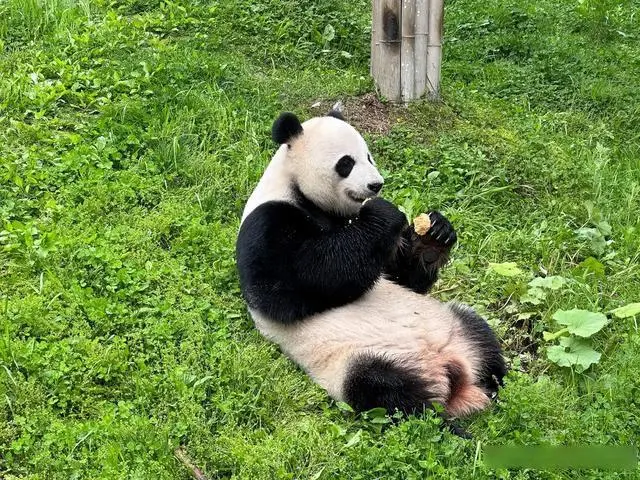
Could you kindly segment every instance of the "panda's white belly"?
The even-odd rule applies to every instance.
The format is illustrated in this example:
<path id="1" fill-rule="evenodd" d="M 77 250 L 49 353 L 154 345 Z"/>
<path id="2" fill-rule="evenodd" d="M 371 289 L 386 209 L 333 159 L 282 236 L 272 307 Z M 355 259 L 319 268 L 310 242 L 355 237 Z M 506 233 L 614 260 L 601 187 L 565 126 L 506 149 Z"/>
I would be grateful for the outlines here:
<path id="1" fill-rule="evenodd" d="M 372 290 L 353 303 L 315 315 L 297 324 L 285 325 L 273 321 L 254 310 L 249 309 L 256 326 L 263 335 L 280 346 L 285 353 L 303 368 L 336 399 L 343 399 L 342 387 L 349 360 L 356 354 L 366 351 L 382 353 L 390 357 L 401 359 L 405 364 L 422 370 L 429 369 L 430 364 L 442 364 L 441 357 L 452 355 L 471 373 L 478 360 L 473 352 L 465 342 L 458 318 L 446 305 L 428 296 L 420 295 L 382 278 Z M 432 362 L 436 355 L 440 361 Z"/>

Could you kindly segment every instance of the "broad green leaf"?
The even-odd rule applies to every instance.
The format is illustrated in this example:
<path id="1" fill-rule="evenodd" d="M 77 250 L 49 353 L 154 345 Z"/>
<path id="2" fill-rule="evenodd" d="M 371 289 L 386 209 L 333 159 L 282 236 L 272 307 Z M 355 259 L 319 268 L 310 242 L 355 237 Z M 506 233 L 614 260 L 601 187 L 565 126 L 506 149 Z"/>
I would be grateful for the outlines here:
<path id="1" fill-rule="evenodd" d="M 596 236 L 601 235 L 599 231 L 595 228 L 586 227 L 582 227 L 578 229 L 575 232 L 578 236 L 579 237 L 583 239 L 591 239 Z"/>
<path id="2" fill-rule="evenodd" d="M 529 286 L 534 287 L 543 288 L 553 290 L 557 290 L 567 283 L 567 279 L 563 277 L 559 276 L 550 276 L 546 277 L 537 277 L 529 282 Z"/>
<path id="3" fill-rule="evenodd" d="M 526 293 L 519 298 L 522 303 L 529 303 L 535 305 L 540 305 L 546 297 L 547 293 L 541 288 L 534 287 L 529 289 Z"/>
<path id="4" fill-rule="evenodd" d="M 573 365 L 574 363 L 570 354 L 566 352 L 564 347 L 558 345 L 554 345 L 547 348 L 547 357 L 551 362 L 555 363 L 560 366 L 569 367 Z"/>
<path id="5" fill-rule="evenodd" d="M 330 426 L 329 424 L 329 430 L 335 437 L 339 437 L 344 436 L 347 434 L 347 429 L 341 426 L 335 424 L 331 424 Z"/>
<path id="6" fill-rule="evenodd" d="M 607 244 L 606 240 L 603 234 L 598 229 L 594 228 L 583 227 L 576 231 L 578 237 L 590 241 L 591 248 L 595 253 L 599 255 L 603 253 Z"/>
<path id="7" fill-rule="evenodd" d="M 560 345 L 553 346 L 547 348 L 547 356 L 549 360 L 561 366 L 567 367 L 574 366 L 579 366 L 586 370 L 590 365 L 598 363 L 601 357 L 601 354 L 592 349 L 588 341 L 574 337 L 563 337 L 559 339 Z"/>
<path id="8" fill-rule="evenodd" d="M 418 207 L 416 204 L 416 199 L 412 196 L 408 196 L 404 201 L 402 205 L 398 207 L 409 219 L 415 218 Z"/>
<path id="9" fill-rule="evenodd" d="M 359 429 L 348 441 L 345 445 L 345 447 L 351 447 L 355 445 L 360 442 L 362 434 L 362 429 Z"/>
<path id="10" fill-rule="evenodd" d="M 599 230 L 603 236 L 610 236 L 612 232 L 612 229 L 610 225 L 607 221 L 603 220 L 597 224 L 598 231 Z"/>
<path id="11" fill-rule="evenodd" d="M 324 30 L 323 35 L 323 39 L 325 42 L 329 42 L 333 40 L 335 37 L 335 30 L 333 26 L 331 24 L 327 24 Z"/>
<path id="12" fill-rule="evenodd" d="M 349 412 L 353 413 L 354 411 L 352 407 L 348 404 L 344 402 L 340 401 L 336 403 L 336 406 L 342 411 Z"/>
<path id="13" fill-rule="evenodd" d="M 604 251 L 607 244 L 607 243 L 605 239 L 601 234 L 599 237 L 594 237 L 596 238 L 591 239 L 591 248 L 594 252 L 598 254 L 602 254 Z"/>
<path id="14" fill-rule="evenodd" d="M 96 139 L 95 145 L 98 150 L 102 150 L 105 148 L 107 141 L 105 137 L 103 136 L 101 136 Z"/>
<path id="15" fill-rule="evenodd" d="M 604 278 L 605 274 L 605 268 L 603 264 L 599 261 L 593 257 L 589 257 L 583 261 L 576 267 L 576 271 L 582 273 L 583 275 L 587 274 L 591 274 L 598 278 Z"/>
<path id="16" fill-rule="evenodd" d="M 553 319 L 557 321 L 560 325 L 565 325 L 570 333 L 583 337 L 589 337 L 601 330 L 608 322 L 605 314 L 583 310 L 574 309 L 569 311 L 559 310 L 553 315 Z"/>
<path id="17" fill-rule="evenodd" d="M 377 417 L 370 419 L 371 423 L 376 424 L 386 424 L 391 423 L 391 418 L 390 418 L 386 416 L 384 417 Z"/>
<path id="18" fill-rule="evenodd" d="M 622 307 L 616 308 L 611 312 L 618 318 L 625 318 L 632 317 L 636 315 L 640 314 L 640 303 L 632 303 Z"/>
<path id="19" fill-rule="evenodd" d="M 371 419 L 380 418 L 385 418 L 387 414 L 387 412 L 385 408 L 381 407 L 376 407 L 365 412 L 367 418 Z"/>
<path id="20" fill-rule="evenodd" d="M 512 277 L 523 274 L 523 271 L 513 262 L 507 262 L 503 263 L 489 263 L 488 271 L 493 272 L 499 275 L 508 277 Z"/>
<path id="21" fill-rule="evenodd" d="M 420 467 L 426 470 L 428 470 L 432 469 L 439 464 L 438 463 L 438 462 L 434 460 L 430 459 L 428 460 L 419 460 L 418 463 Z"/>

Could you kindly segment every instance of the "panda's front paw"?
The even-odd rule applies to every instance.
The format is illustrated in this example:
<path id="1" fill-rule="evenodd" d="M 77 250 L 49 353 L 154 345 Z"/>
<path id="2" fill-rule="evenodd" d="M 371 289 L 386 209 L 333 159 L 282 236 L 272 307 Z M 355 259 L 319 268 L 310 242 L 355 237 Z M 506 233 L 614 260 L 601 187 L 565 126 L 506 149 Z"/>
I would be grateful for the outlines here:
<path id="1" fill-rule="evenodd" d="M 457 235 L 452 225 L 446 217 L 436 210 L 429 213 L 431 224 L 429 229 L 424 236 L 424 239 L 443 247 L 450 248 L 457 242 Z"/>
<path id="2" fill-rule="evenodd" d="M 398 236 L 402 230 L 406 227 L 407 223 L 406 217 L 396 206 L 384 199 L 379 197 L 375 197 L 363 204 L 359 214 L 360 218 L 369 224 L 383 226 L 384 234 L 389 234 L 393 237 Z"/>

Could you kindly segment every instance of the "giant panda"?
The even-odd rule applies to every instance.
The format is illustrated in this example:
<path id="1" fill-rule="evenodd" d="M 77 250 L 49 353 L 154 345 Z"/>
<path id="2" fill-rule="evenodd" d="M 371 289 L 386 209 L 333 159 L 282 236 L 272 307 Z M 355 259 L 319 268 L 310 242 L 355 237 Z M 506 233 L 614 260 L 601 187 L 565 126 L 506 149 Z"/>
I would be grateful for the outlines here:
<path id="1" fill-rule="evenodd" d="M 418 236 L 401 211 L 378 195 L 384 183 L 363 137 L 336 111 L 301 123 L 293 113 L 282 113 L 272 126 L 272 138 L 279 146 L 244 209 L 236 245 L 236 254 L 241 290 L 255 325 L 264 337 L 275 343 L 335 400 L 348 403 L 358 412 L 381 406 L 391 413 L 398 410 L 411 415 L 440 403 L 446 417 L 457 418 L 486 408 L 502 383 L 506 368 L 498 340 L 487 323 L 470 308 L 456 303 L 443 303 L 427 295 L 457 238 L 451 223 L 439 212 L 430 212 L 431 228 L 425 236 Z"/>

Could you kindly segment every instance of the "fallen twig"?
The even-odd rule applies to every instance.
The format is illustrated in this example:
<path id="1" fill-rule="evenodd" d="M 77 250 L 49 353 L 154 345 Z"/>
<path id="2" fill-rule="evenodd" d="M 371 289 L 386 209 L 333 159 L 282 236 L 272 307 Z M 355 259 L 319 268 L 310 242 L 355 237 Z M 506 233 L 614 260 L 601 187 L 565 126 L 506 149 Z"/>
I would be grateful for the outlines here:
<path id="1" fill-rule="evenodd" d="M 206 476 L 202 472 L 199 468 L 194 465 L 192 461 L 187 454 L 183 446 L 177 448 L 174 452 L 175 457 L 187 468 L 192 476 L 197 480 L 208 480 Z"/>

